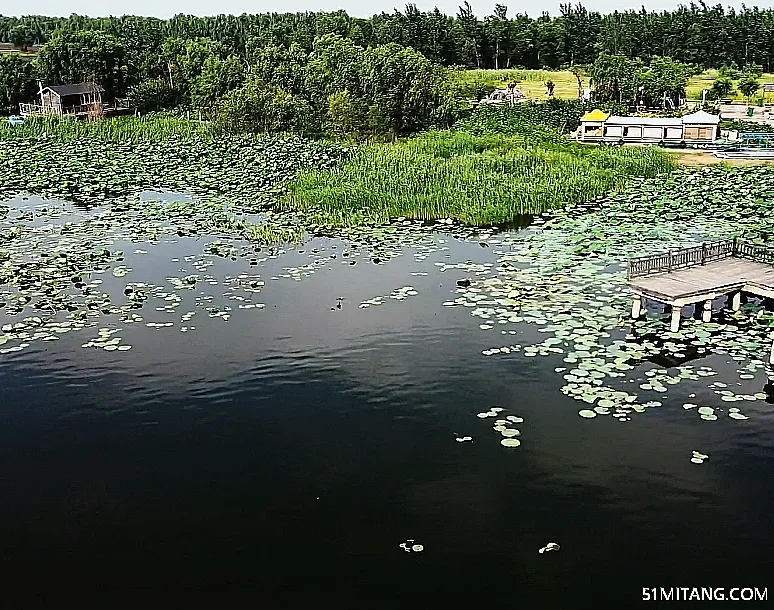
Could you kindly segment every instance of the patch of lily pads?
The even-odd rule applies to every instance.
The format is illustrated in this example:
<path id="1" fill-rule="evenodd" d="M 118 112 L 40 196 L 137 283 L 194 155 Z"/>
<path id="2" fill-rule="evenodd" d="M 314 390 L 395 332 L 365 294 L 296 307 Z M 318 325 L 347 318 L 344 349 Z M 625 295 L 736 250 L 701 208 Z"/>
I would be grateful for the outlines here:
<path id="1" fill-rule="evenodd" d="M 692 453 L 691 462 L 697 464 L 702 464 L 705 460 L 709 458 L 709 456 L 705 454 L 703 454 L 694 450 Z"/>
<path id="2" fill-rule="evenodd" d="M 480 266 L 469 282 L 456 286 L 457 298 L 443 305 L 467 307 L 472 315 L 483 320 L 481 328 L 530 338 L 504 349 L 497 344 L 482 353 L 489 356 L 520 351 L 525 357 L 561 356 L 567 367 L 557 367 L 565 382 L 560 391 L 590 406 L 579 409 L 580 416 L 589 419 L 606 414 L 627 422 L 633 415 L 657 407 L 684 382 L 716 381 L 718 373 L 707 365 L 688 364 L 689 360 L 724 355 L 737 365 L 741 383 L 772 376 L 766 365 L 774 323 L 774 315 L 759 303 L 750 301 L 741 311 L 717 313 L 723 304 L 716 304 L 713 322 L 684 318 L 679 332 L 669 332 L 669 314 L 654 304 L 646 317 L 635 321 L 630 318 L 631 298 L 626 279 L 626 258 L 742 235 L 762 242 L 774 237 L 774 174 L 764 168 L 717 168 L 679 172 L 664 180 L 640 180 L 624 192 L 583 205 L 542 215 L 528 230 L 517 233 L 504 233 L 492 240 L 498 260 L 494 268 Z M 766 394 L 759 391 L 740 393 L 710 385 L 720 402 L 765 400 Z M 717 407 L 703 406 L 699 417 L 714 422 Z M 733 420 L 745 417 L 736 411 L 728 413 Z M 441 270 L 460 267 L 445 263 Z"/>
<path id="3" fill-rule="evenodd" d="M 394 290 L 390 294 L 385 297 L 379 296 L 363 301 L 358 307 L 362 309 L 374 306 L 378 306 L 384 304 L 386 299 L 391 299 L 399 301 L 403 301 L 409 297 L 416 296 L 420 293 L 412 286 L 405 286 Z"/>
<path id="4" fill-rule="evenodd" d="M 82 203 L 81 207 L 52 200 L 33 206 L 0 207 L 0 309 L 13 324 L 0 335 L 0 350 L 22 350 L 34 340 L 55 340 L 61 332 L 100 326 L 100 316 L 116 315 L 125 324 L 142 322 L 158 331 L 175 326 L 183 333 L 197 328 L 189 323 L 197 310 L 225 322 L 238 311 L 263 309 L 257 298 L 267 281 L 258 273 L 216 274 L 217 261 L 241 261 L 253 268 L 287 253 L 267 237 L 313 235 L 341 238 L 344 247 L 310 248 L 308 263 L 288 268 L 268 279 L 299 281 L 334 264 L 376 264 L 410 251 L 418 264 L 434 253 L 448 251 L 454 238 L 486 245 L 497 261 L 435 262 L 439 274 L 451 277 L 457 295 L 442 305 L 468 308 L 484 332 L 506 336 L 482 352 L 488 356 L 561 357 L 561 392 L 582 403 L 581 417 L 611 416 L 626 422 L 634 415 L 657 407 L 685 381 L 721 383 L 710 366 L 687 364 L 689 359 L 724 354 L 737 363 L 740 382 L 752 382 L 764 375 L 774 315 L 755 302 L 708 324 L 686 318 L 679 332 L 668 332 L 668 315 L 652 308 L 645 319 L 631 321 L 625 258 L 737 235 L 764 242 L 774 236 L 774 175 L 765 168 L 713 168 L 678 172 L 657 180 L 639 180 L 620 193 L 582 205 L 537 216 L 528 230 L 465 229 L 447 218 L 428 223 L 400 218 L 388 224 L 333 229 L 305 224 L 304 219 L 276 207 L 276 196 L 299 168 L 331 165 L 348 153 L 344 148 L 283 138 L 250 138 L 206 144 L 196 140 L 116 144 L 44 140 L 25 143 L 0 140 L 0 170 L 9 178 L 0 185 L 0 198 L 29 192 Z M 209 241 L 179 261 L 181 274 L 157 285 L 141 281 L 129 256 L 144 256 L 153 245 L 205 238 Z M 143 200 L 137 193 L 148 188 L 184 191 L 195 196 L 181 201 Z M 760 391 L 736 394 L 725 387 L 710 385 L 719 403 L 764 400 Z M 408 285 L 388 296 L 401 301 L 419 292 Z M 120 298 L 109 290 L 106 274 L 123 283 Z M 381 305 L 386 296 L 361 302 L 363 308 Z M 659 358 L 671 364 L 663 370 L 653 364 Z M 727 411 L 731 419 L 744 419 L 740 411 Z M 91 347 L 111 345 L 97 337 Z"/>
<path id="5" fill-rule="evenodd" d="M 481 419 L 499 417 L 494 421 L 493 430 L 497 432 L 503 437 L 500 442 L 502 446 L 509 448 L 514 448 L 520 446 L 521 442 L 517 437 L 521 435 L 520 430 L 512 426 L 524 423 L 524 418 L 514 415 L 499 415 L 505 411 L 505 408 L 494 406 L 487 411 L 478 413 L 477 417 Z"/>

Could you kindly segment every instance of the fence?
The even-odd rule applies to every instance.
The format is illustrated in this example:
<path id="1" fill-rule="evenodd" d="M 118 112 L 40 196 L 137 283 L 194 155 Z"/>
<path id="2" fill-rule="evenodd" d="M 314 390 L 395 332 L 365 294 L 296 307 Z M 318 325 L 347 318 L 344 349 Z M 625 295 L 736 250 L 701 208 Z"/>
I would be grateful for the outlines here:
<path id="1" fill-rule="evenodd" d="M 743 141 L 743 145 L 748 147 L 765 148 L 770 148 L 774 147 L 774 134 L 770 133 L 741 133 L 740 137 Z"/>
<path id="2" fill-rule="evenodd" d="M 734 256 L 741 258 L 746 258 L 758 262 L 770 264 L 774 264 L 774 247 L 737 240 Z"/>
<path id="3" fill-rule="evenodd" d="M 688 268 L 731 257 L 744 258 L 758 262 L 774 264 L 774 247 L 758 244 L 754 244 L 736 238 L 729 240 L 707 243 L 701 245 L 629 260 L 627 274 L 628 279 Z"/>
<path id="4" fill-rule="evenodd" d="M 36 104 L 26 103 L 20 103 L 20 114 L 23 116 L 71 116 L 93 114 L 101 114 L 104 109 L 104 104 L 98 103 L 79 105 L 62 108 L 58 106 L 44 106 Z"/>

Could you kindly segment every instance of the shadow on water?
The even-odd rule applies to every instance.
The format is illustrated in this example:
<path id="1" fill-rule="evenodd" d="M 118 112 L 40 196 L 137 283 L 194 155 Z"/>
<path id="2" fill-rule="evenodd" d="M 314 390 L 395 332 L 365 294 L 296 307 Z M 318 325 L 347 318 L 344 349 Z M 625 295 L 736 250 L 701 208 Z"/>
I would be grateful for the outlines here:
<path id="1" fill-rule="evenodd" d="M 519 231 L 527 228 L 535 222 L 537 215 L 533 214 L 519 214 L 509 221 L 504 223 L 499 223 L 492 226 L 499 232 L 514 231 Z"/>
<path id="2" fill-rule="evenodd" d="M 774 404 L 774 380 L 768 380 L 766 384 L 762 387 L 762 392 L 766 393 L 767 397 L 764 402 L 771 404 Z"/>
<path id="3" fill-rule="evenodd" d="M 701 352 L 695 347 L 688 347 L 679 356 L 674 353 L 670 353 L 666 351 L 656 355 L 650 356 L 647 360 L 655 364 L 664 368 L 670 368 L 680 366 L 690 362 L 703 359 L 712 354 L 712 352 L 705 351 Z"/>

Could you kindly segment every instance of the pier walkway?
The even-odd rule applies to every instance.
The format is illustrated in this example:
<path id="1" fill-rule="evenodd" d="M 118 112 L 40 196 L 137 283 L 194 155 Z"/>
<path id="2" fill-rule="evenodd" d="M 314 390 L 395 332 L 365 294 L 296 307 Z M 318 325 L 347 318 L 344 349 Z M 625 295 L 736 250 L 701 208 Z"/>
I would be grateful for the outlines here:
<path id="1" fill-rule="evenodd" d="M 711 318 L 713 300 L 727 295 L 729 307 L 736 312 L 740 307 L 742 292 L 768 298 L 774 298 L 774 247 L 750 243 L 736 238 L 629 260 L 627 278 L 633 294 L 632 318 L 638 318 L 643 312 L 646 298 L 672 306 L 671 331 L 675 332 L 679 329 L 682 308 L 689 305 L 703 303 L 702 321 L 709 322 Z M 774 344 L 769 362 L 774 363 Z"/>

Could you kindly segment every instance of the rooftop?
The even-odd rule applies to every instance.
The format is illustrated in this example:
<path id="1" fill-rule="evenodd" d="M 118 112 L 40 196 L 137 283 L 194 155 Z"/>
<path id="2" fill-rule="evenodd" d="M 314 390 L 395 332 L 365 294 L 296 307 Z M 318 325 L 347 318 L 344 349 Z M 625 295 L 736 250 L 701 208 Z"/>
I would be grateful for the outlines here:
<path id="1" fill-rule="evenodd" d="M 61 97 L 91 93 L 104 93 L 104 88 L 92 82 L 84 82 L 84 83 L 61 85 L 46 86 L 44 89 L 48 89 L 55 93 Z"/>
<path id="2" fill-rule="evenodd" d="M 720 120 L 720 116 L 701 111 L 683 116 L 682 119 L 685 124 L 718 124 Z"/>
<path id="3" fill-rule="evenodd" d="M 607 120 L 610 115 L 598 109 L 595 109 L 590 112 L 586 113 L 581 119 L 581 121 L 603 121 Z"/>
<path id="4" fill-rule="evenodd" d="M 682 126 L 684 121 L 680 118 L 644 117 L 628 117 L 612 116 L 607 119 L 606 124 L 609 125 L 622 125 L 663 126 Z"/>

